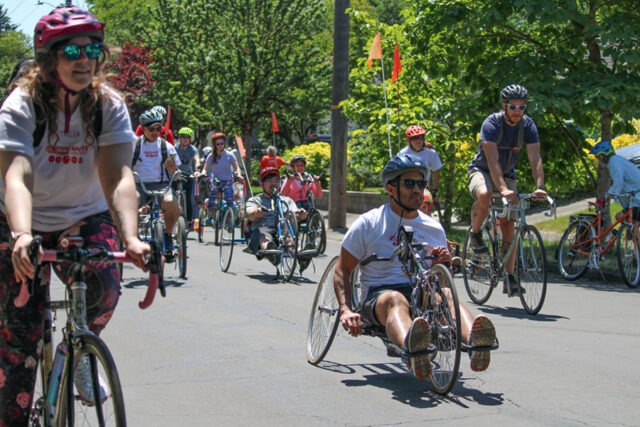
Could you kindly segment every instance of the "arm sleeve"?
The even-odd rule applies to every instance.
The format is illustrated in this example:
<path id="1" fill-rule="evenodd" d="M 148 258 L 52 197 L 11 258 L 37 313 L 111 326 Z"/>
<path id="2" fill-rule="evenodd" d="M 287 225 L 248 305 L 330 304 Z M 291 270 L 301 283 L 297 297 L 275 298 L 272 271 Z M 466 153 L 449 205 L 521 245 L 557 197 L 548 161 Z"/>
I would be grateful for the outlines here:
<path id="1" fill-rule="evenodd" d="M 312 184 L 312 191 L 316 199 L 321 199 L 323 196 L 322 187 L 320 182 L 318 181 L 314 181 Z"/>

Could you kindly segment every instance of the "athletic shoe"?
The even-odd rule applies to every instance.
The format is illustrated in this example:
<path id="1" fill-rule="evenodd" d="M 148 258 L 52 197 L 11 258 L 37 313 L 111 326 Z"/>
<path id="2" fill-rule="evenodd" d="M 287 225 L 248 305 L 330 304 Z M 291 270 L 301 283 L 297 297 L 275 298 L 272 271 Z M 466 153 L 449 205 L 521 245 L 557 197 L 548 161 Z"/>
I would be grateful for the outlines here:
<path id="1" fill-rule="evenodd" d="M 430 337 L 431 335 L 429 325 L 424 317 L 418 317 L 413 320 L 409 331 L 405 339 L 404 348 L 406 356 L 407 367 L 414 375 L 418 380 L 425 380 L 429 378 L 431 371 L 431 363 L 428 351 L 430 344 Z"/>
<path id="2" fill-rule="evenodd" d="M 475 318 L 468 338 L 469 354 L 471 361 L 471 370 L 478 372 L 486 370 L 489 366 L 490 362 L 490 347 L 493 346 L 496 336 L 495 328 L 491 321 L 484 315 L 480 315 Z M 473 350 L 473 346 L 480 348 L 483 347 L 487 349 Z"/>
<path id="3" fill-rule="evenodd" d="M 518 296 L 520 292 L 525 293 L 524 288 L 523 290 L 520 286 L 517 278 L 514 274 L 508 273 L 507 274 L 503 282 L 503 293 L 512 296 Z"/>
<path id="4" fill-rule="evenodd" d="M 80 397 L 84 402 L 90 405 L 95 405 L 94 397 L 94 393 L 91 375 L 91 369 L 89 357 L 85 354 L 77 361 L 74 373 L 74 383 Z M 106 385 L 102 378 L 99 377 L 99 391 L 101 402 L 104 402 L 108 397 L 106 389 L 107 389 Z"/>
<path id="5" fill-rule="evenodd" d="M 473 253 L 479 254 L 488 252 L 488 247 L 483 243 L 482 236 L 481 232 L 470 232 L 469 247 L 475 252 Z"/>

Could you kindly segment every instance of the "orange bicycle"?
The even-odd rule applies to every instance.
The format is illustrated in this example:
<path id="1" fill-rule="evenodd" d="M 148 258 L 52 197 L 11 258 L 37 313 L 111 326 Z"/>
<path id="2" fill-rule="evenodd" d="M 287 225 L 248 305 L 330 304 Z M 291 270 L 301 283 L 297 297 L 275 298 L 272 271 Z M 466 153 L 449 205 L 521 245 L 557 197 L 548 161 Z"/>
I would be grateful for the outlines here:
<path id="1" fill-rule="evenodd" d="M 568 280 L 575 280 L 580 278 L 586 273 L 587 269 L 596 269 L 601 272 L 599 262 L 603 260 L 606 253 L 616 244 L 618 267 L 628 287 L 635 288 L 640 282 L 640 254 L 636 226 L 632 217 L 633 208 L 626 208 L 609 227 L 603 230 L 602 215 L 605 208 L 598 206 L 593 201 L 588 204 L 596 208 L 596 214 L 580 214 L 570 217 L 570 224 L 561 239 L 558 254 L 558 264 L 561 275 Z M 608 194 L 608 198 L 616 198 L 621 201 L 623 206 L 628 206 L 633 193 L 627 194 Z"/>

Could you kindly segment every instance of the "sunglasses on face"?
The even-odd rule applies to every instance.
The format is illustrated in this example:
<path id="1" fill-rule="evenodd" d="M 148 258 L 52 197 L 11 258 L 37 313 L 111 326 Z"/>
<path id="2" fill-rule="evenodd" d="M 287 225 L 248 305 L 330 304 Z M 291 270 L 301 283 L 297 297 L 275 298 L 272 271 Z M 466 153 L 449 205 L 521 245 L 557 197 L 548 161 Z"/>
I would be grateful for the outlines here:
<path id="1" fill-rule="evenodd" d="M 159 132 L 163 129 L 162 128 L 161 126 L 154 126 L 152 127 L 145 127 L 151 132 Z"/>
<path id="2" fill-rule="evenodd" d="M 98 59 L 102 51 L 103 47 L 101 43 L 94 43 L 82 46 L 76 44 L 68 44 L 61 49 L 64 54 L 66 59 L 70 61 L 74 61 L 80 58 L 83 51 L 84 51 L 87 58 L 91 60 Z"/>
<path id="3" fill-rule="evenodd" d="M 189 136 L 187 135 L 179 135 L 179 138 L 189 138 Z"/>
<path id="4" fill-rule="evenodd" d="M 513 111 L 519 110 L 520 111 L 524 111 L 526 108 L 526 104 L 524 105 L 519 105 L 507 104 L 510 110 Z"/>
<path id="5" fill-rule="evenodd" d="M 404 180 L 400 180 L 407 189 L 412 189 L 417 185 L 419 190 L 424 190 L 427 184 L 427 180 L 402 179 Z"/>

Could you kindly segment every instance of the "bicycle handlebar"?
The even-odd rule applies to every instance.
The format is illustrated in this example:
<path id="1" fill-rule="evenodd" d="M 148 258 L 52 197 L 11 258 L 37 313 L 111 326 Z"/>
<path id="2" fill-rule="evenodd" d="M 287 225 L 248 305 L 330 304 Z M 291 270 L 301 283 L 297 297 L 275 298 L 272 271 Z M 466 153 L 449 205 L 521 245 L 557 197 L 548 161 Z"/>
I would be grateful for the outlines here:
<path id="1" fill-rule="evenodd" d="M 502 209 L 497 216 L 500 218 L 506 218 L 509 214 L 512 207 L 511 203 L 504 196 L 500 195 L 502 202 Z M 543 214 L 548 217 L 556 217 L 556 202 L 548 195 L 544 198 L 549 205 L 550 209 L 546 212 Z M 520 203 L 522 201 L 529 200 L 542 200 L 543 198 L 536 196 L 532 193 L 522 193 L 517 195 Z M 517 205 L 524 209 L 521 204 Z"/>
<path id="2" fill-rule="evenodd" d="M 149 196 L 163 196 L 171 190 L 173 182 L 176 177 L 183 172 L 180 170 L 176 170 L 171 176 L 169 181 L 166 187 L 160 190 L 148 190 L 145 185 L 140 176 L 137 172 L 133 172 L 134 177 L 136 177 L 141 186 L 142 191 Z"/>
<path id="3" fill-rule="evenodd" d="M 39 256 L 42 240 L 41 236 L 34 236 L 30 249 L 30 257 L 32 264 L 36 266 L 36 274 L 30 283 L 22 282 L 19 294 L 14 300 L 14 305 L 19 308 L 25 307 L 31 295 L 30 286 L 33 287 L 39 267 L 43 262 L 70 262 L 85 265 L 108 262 L 123 263 L 133 263 L 134 259 L 124 251 L 108 251 L 102 248 L 81 248 L 82 239 L 76 236 L 62 238 L 60 245 L 64 250 L 42 250 L 42 256 Z M 147 309 L 153 302 L 156 291 L 160 288 L 161 295 L 165 298 L 166 292 L 162 277 L 162 254 L 156 242 L 148 242 L 153 247 L 146 264 L 149 271 L 149 281 L 145 297 L 138 302 L 139 309 Z"/>

